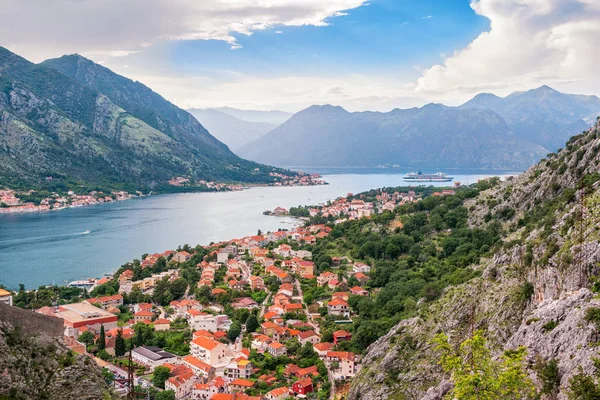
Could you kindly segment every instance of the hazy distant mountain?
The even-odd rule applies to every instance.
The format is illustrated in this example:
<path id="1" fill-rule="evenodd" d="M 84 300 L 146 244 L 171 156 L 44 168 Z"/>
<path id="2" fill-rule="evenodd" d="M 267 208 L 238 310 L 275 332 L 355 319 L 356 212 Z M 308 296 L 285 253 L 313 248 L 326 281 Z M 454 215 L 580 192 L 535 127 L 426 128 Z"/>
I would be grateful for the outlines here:
<path id="1" fill-rule="evenodd" d="M 286 166 L 369 166 L 387 164 L 426 169 L 445 168 L 468 168 L 515 169 L 526 168 L 548 152 L 544 147 L 518 138 L 496 111 L 486 110 L 449 108 L 441 105 L 431 104 L 423 107 L 405 110 L 395 109 L 388 113 L 370 112 L 348 112 L 341 107 L 327 106 L 313 106 L 296 114 L 288 121 L 266 135 L 239 150 L 239 154 L 250 159 Z"/>
<path id="2" fill-rule="evenodd" d="M 484 108 L 494 110 L 504 118 L 515 134 L 522 138 L 541 145 L 553 151 L 562 146 L 568 138 L 589 128 L 593 123 L 600 110 L 600 98 L 594 96 L 574 95 L 561 93 L 547 86 L 542 87 L 524 92 L 517 92 L 503 98 L 487 93 L 477 95 L 473 99 L 462 105 L 460 109 L 480 109 Z"/>
<path id="3" fill-rule="evenodd" d="M 264 122 L 256 122 L 240 119 L 230 114 L 216 109 L 209 108 L 207 109 L 189 109 L 188 111 L 214 136 L 222 142 L 229 146 L 232 151 L 235 151 L 249 142 L 258 139 L 278 126 L 279 124 Z M 245 112 L 250 113 L 250 111 Z"/>
<path id="4" fill-rule="evenodd" d="M 244 121 L 267 123 L 276 125 L 280 125 L 289 119 L 294 114 L 276 110 L 267 111 L 251 110 L 244 110 L 227 107 L 219 107 L 214 109 L 227 114 L 228 114 Z"/>
<path id="5" fill-rule="evenodd" d="M 524 169 L 535 163 L 539 158 L 563 145 L 567 138 L 579 133 L 591 125 L 600 111 L 600 99 L 594 96 L 566 95 L 544 86 L 537 89 L 512 94 L 504 98 L 485 93 L 475 96 L 472 100 L 457 108 L 433 104 L 406 110 L 395 109 L 387 113 L 369 112 L 350 113 L 339 107 L 325 106 L 314 106 L 300 112 L 265 136 L 239 149 L 237 154 L 253 160 L 288 166 L 367 166 L 391 164 L 417 168 L 471 168 Z"/>
<path id="6" fill-rule="evenodd" d="M 241 159 L 215 138 L 190 114 L 170 103 L 147 87 L 117 74 L 78 55 L 65 56 L 36 65 L 0 46 L 0 185 L 17 188 L 32 188 L 51 185 L 61 185 L 70 187 L 146 189 L 165 182 L 173 176 L 187 175 L 198 179 L 267 182 L 273 179 L 267 175 L 271 168 Z M 51 183 L 45 182 L 48 175 L 54 178 Z"/>

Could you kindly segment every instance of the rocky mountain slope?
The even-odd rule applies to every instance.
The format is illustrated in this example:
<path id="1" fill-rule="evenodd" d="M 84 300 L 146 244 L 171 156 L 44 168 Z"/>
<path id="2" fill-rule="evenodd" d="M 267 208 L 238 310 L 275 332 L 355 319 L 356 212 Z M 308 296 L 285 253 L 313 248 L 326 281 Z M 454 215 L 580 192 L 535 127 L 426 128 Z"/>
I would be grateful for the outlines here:
<path id="1" fill-rule="evenodd" d="M 434 350 L 430 340 L 439 332 L 446 333 L 454 345 L 462 342 L 476 329 L 483 329 L 495 356 L 523 345 L 527 350 L 527 368 L 538 389 L 548 384 L 552 390 L 542 395 L 542 399 L 567 399 L 572 377 L 580 372 L 592 375 L 594 371 L 593 358 L 600 356 L 597 345 L 600 324 L 595 315 L 600 308 L 600 301 L 594 293 L 598 291 L 597 277 L 600 272 L 600 237 L 598 230 L 600 219 L 600 121 L 585 134 L 572 137 L 563 150 L 549 157 L 519 176 L 495 186 L 466 201 L 465 206 L 469 211 L 469 225 L 473 227 L 497 226 L 502 232 L 502 245 L 490 251 L 489 256 L 472 267 L 482 275 L 461 285 L 447 288 L 440 298 L 431 303 L 421 301 L 417 316 L 402 321 L 369 347 L 363 360 L 364 366 L 352 384 L 348 399 L 440 399 L 453 387 L 438 364 L 439 355 Z M 536 373 L 553 360 L 557 360 L 558 369 L 551 381 Z"/>
<path id="2" fill-rule="evenodd" d="M 191 114 L 217 138 L 235 152 L 249 142 L 258 139 L 277 127 L 277 124 L 266 122 L 262 122 L 246 121 L 224 112 L 214 109 L 209 108 L 207 109 L 190 109 L 187 111 Z"/>
<path id="3" fill-rule="evenodd" d="M 276 165 L 313 166 L 368 166 L 390 164 L 421 169 L 454 168 L 524 169 L 548 152 L 542 146 L 520 139 L 497 113 L 489 110 L 462 110 L 433 104 L 419 108 L 401 110 L 397 109 L 387 113 L 367 112 L 350 113 L 340 107 L 326 106 L 313 106 L 296 114 L 282 125 L 263 137 L 243 147 L 238 151 L 243 157 Z"/>
<path id="4" fill-rule="evenodd" d="M 80 56 L 68 56 L 36 65 L 0 47 L 0 185 L 15 188 L 32 188 L 50 185 L 66 187 L 119 188 L 148 190 L 178 175 L 187 175 L 198 179 L 252 182 L 268 182 L 270 168 L 240 159 L 210 134 L 188 113 L 168 102 L 148 88 L 121 76 Z M 52 183 L 48 183 L 45 178 L 53 177 Z"/>
<path id="5" fill-rule="evenodd" d="M 480 168 L 524 170 L 536 162 L 544 155 L 559 148 L 569 137 L 590 127 L 600 109 L 600 99 L 595 96 L 583 96 L 564 94 L 545 86 L 526 92 L 512 94 L 504 98 L 483 93 L 456 109 L 434 104 L 406 110 L 395 109 L 387 113 L 367 112 L 350 113 L 339 107 L 325 106 L 313 106 L 296 114 L 285 123 L 263 137 L 242 147 L 238 154 L 253 160 L 280 165 L 309 166 L 370 166 L 388 164 L 421 169 L 454 168 Z"/>
<path id="6" fill-rule="evenodd" d="M 15 328 L 7 322 L 0 322 L 0 398 L 7 399 L 24 399 L 77 400 L 81 399 L 94 400 L 104 400 L 117 399 L 103 379 L 100 368 L 88 357 L 80 356 L 74 353 L 58 340 L 44 334 L 31 334 Z"/>

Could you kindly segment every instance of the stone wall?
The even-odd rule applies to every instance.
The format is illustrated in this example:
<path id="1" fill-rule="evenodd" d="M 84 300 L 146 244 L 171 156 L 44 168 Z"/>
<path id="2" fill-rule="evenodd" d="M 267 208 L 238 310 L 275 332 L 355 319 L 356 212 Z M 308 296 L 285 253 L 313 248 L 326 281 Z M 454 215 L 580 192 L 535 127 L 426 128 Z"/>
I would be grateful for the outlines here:
<path id="1" fill-rule="evenodd" d="M 44 334 L 59 338 L 63 336 L 64 329 L 63 320 L 59 318 L 42 315 L 29 310 L 25 310 L 17 307 L 10 306 L 0 303 L 0 322 L 9 322 L 12 326 L 20 328 L 22 332 L 32 334 Z"/>

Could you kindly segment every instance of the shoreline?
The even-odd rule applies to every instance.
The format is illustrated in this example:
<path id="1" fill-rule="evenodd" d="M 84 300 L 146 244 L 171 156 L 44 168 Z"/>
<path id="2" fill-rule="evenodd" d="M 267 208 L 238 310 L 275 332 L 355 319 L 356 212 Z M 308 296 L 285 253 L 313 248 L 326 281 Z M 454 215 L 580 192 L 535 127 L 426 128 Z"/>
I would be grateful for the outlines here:
<path id="1" fill-rule="evenodd" d="M 29 204 L 25 204 L 16 206 L 2 207 L 0 209 L 0 215 L 27 214 L 51 212 L 55 212 L 70 209 L 95 206 L 107 204 L 153 196 L 177 194 L 204 193 L 220 193 L 237 192 L 249 190 L 253 188 L 274 187 L 299 187 L 320 186 L 329 185 L 328 182 L 305 185 L 283 185 L 261 184 L 249 184 L 242 188 L 235 190 L 231 189 L 227 190 L 196 190 L 192 187 L 188 190 L 177 191 L 161 193 L 162 192 L 134 195 L 130 195 L 131 197 L 119 199 L 118 198 L 111 201 L 100 201 L 93 203 L 86 204 L 72 205 L 56 208 L 50 208 L 49 206 Z"/>

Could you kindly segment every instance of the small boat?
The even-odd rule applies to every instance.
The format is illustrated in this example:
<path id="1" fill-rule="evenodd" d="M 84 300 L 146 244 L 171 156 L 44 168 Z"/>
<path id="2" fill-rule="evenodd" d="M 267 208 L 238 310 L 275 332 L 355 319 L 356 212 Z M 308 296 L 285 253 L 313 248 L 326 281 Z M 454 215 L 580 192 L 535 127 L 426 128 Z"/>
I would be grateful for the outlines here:
<path id="1" fill-rule="evenodd" d="M 89 230 L 87 230 L 83 232 L 80 234 L 85 235 L 90 234 L 92 232 Z"/>

